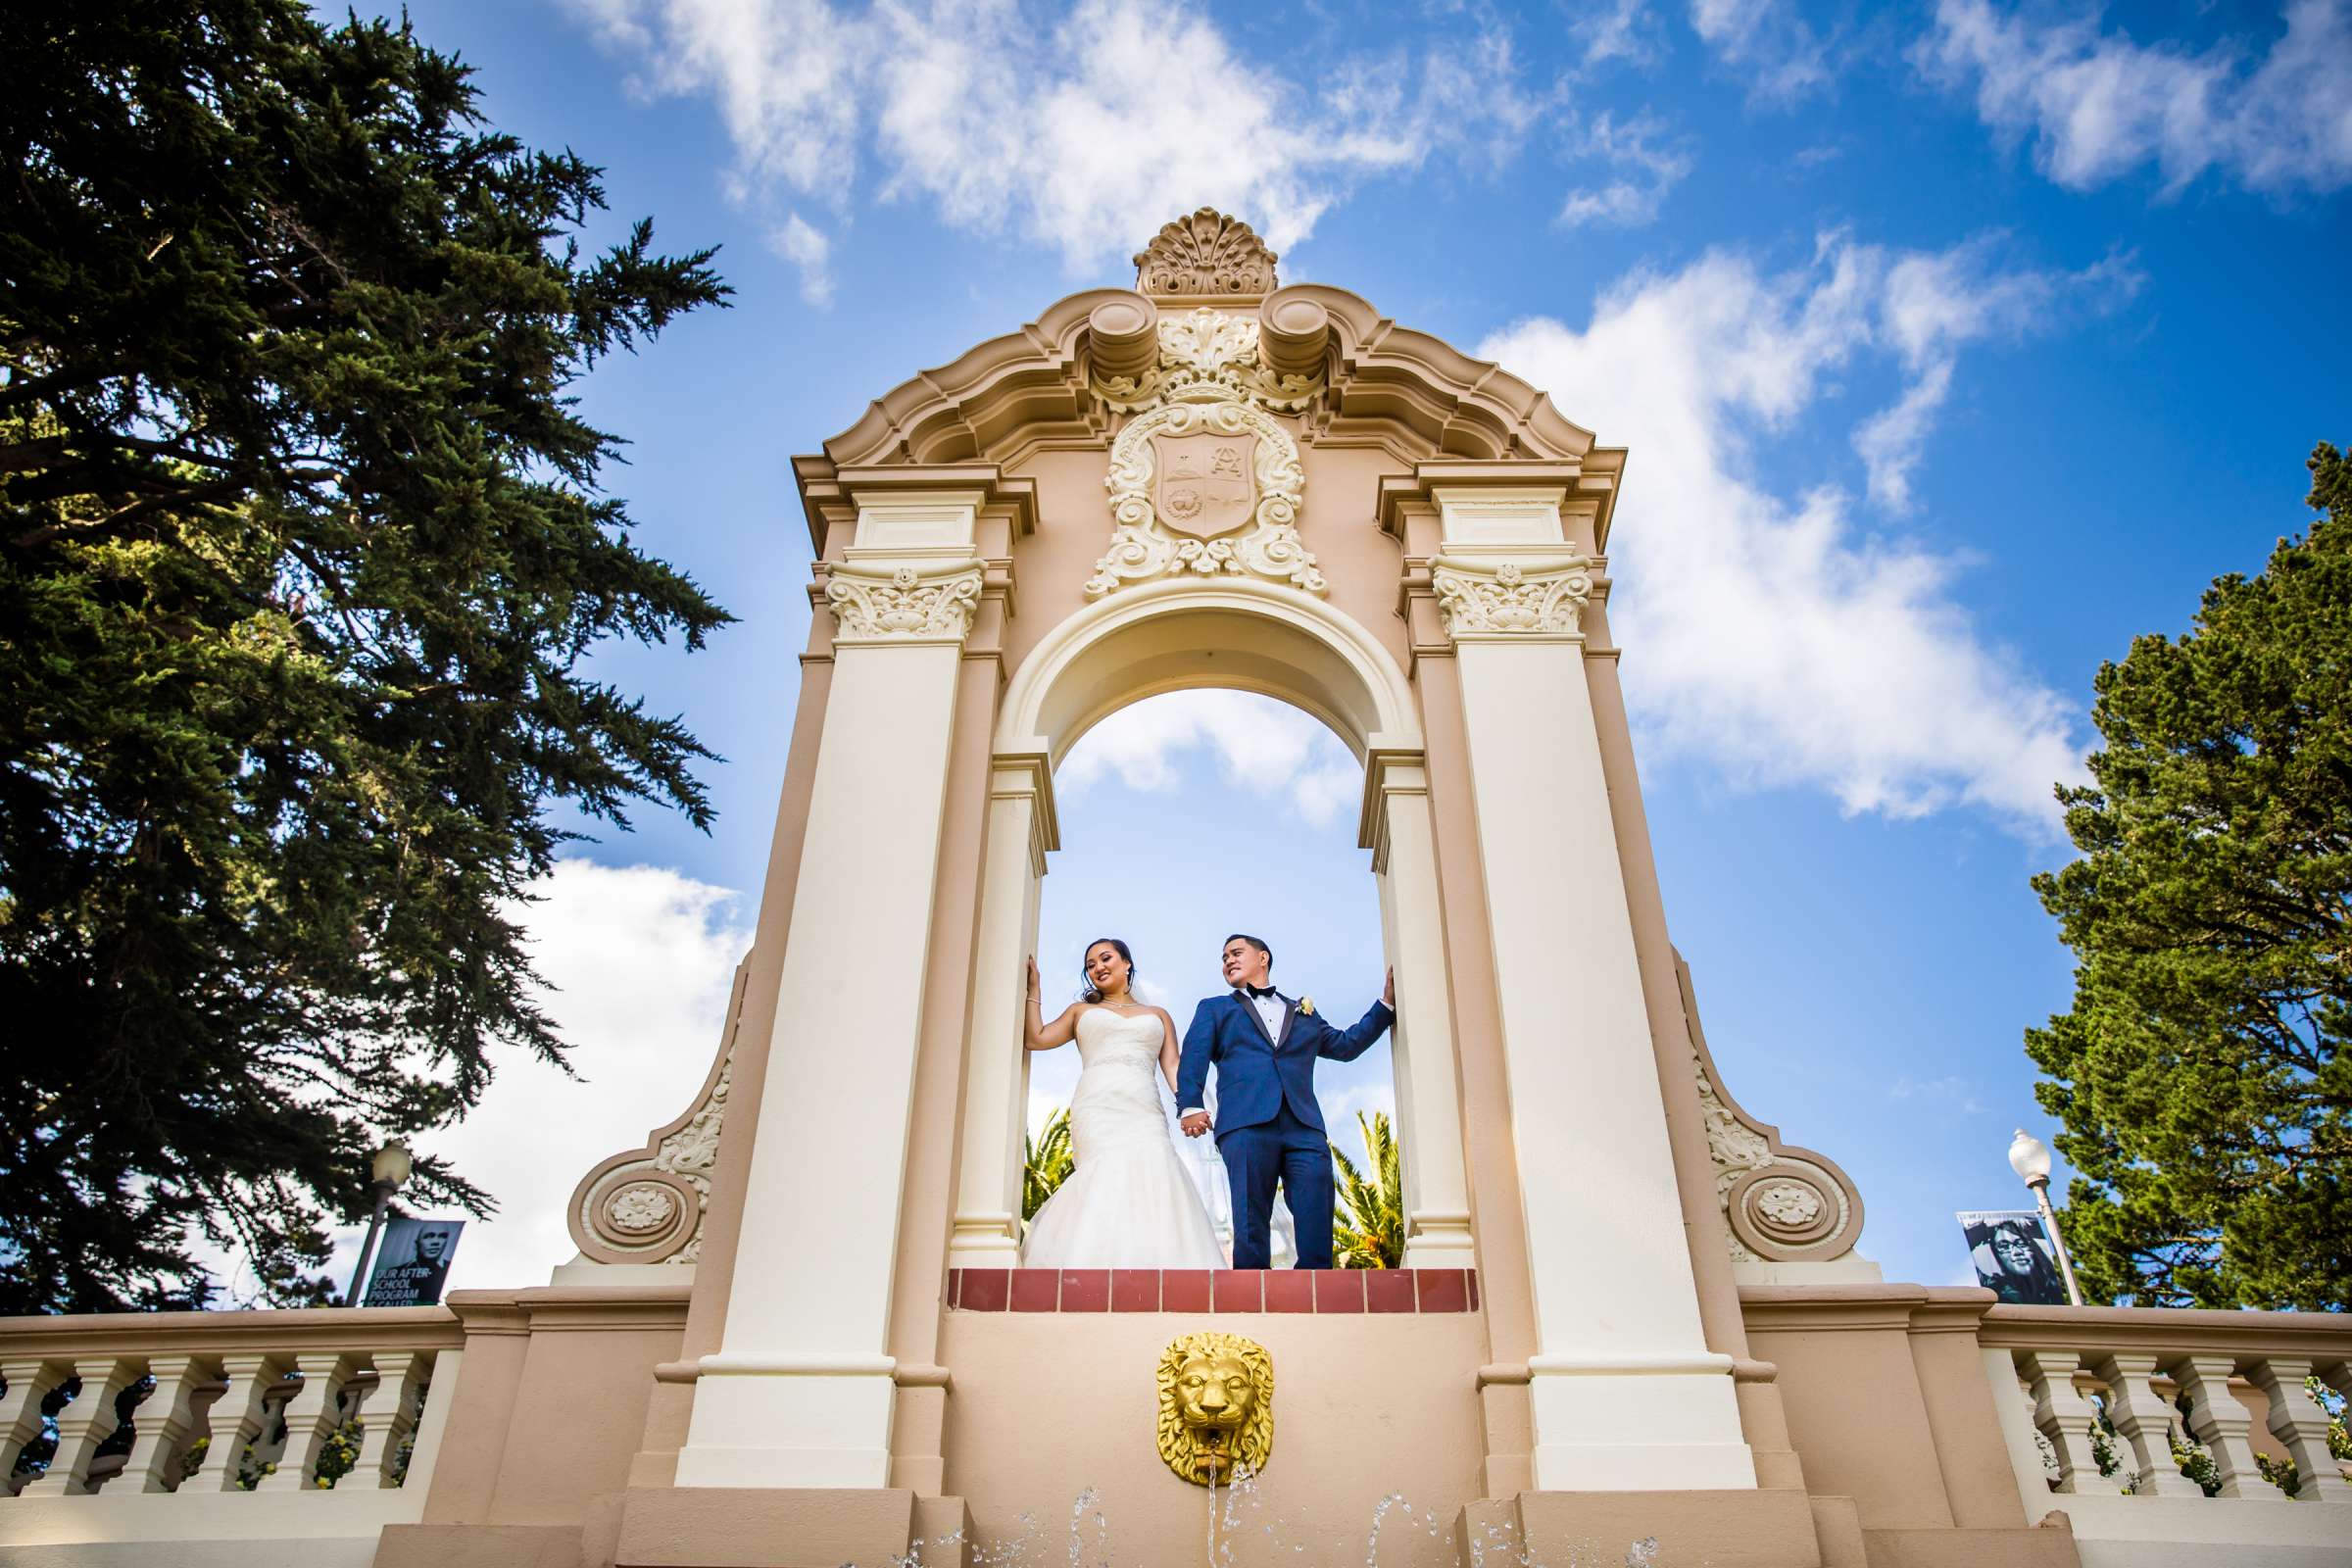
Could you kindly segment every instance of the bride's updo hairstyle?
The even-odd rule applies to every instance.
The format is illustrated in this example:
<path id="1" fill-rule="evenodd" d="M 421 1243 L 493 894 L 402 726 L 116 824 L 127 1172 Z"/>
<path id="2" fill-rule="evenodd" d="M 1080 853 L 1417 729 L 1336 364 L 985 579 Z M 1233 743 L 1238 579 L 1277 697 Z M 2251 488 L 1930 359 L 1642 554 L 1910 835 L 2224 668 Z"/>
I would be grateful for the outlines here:
<path id="1" fill-rule="evenodd" d="M 1087 970 L 1085 955 L 1090 955 L 1095 946 L 1109 945 L 1128 967 L 1129 993 L 1132 997 L 1137 972 L 1129 946 L 1118 938 L 1104 937 L 1090 941 L 1082 952 L 1082 973 L 1081 1000 L 1088 1004 L 1099 1004 L 1103 1002 L 1103 995 L 1096 989 Z"/>

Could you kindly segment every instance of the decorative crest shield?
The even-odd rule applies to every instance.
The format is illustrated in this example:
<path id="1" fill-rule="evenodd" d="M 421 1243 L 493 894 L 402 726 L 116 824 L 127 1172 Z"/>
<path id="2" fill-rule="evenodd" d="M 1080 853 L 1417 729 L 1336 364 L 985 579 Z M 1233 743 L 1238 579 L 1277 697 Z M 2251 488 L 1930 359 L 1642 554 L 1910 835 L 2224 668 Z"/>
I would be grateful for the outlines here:
<path id="1" fill-rule="evenodd" d="M 1212 431 L 1183 436 L 1155 433 L 1152 438 L 1155 474 L 1153 505 L 1159 518 L 1170 531 L 1204 540 L 1239 529 L 1250 521 L 1256 498 L 1254 464 L 1257 436 L 1251 432 L 1229 434 Z"/>

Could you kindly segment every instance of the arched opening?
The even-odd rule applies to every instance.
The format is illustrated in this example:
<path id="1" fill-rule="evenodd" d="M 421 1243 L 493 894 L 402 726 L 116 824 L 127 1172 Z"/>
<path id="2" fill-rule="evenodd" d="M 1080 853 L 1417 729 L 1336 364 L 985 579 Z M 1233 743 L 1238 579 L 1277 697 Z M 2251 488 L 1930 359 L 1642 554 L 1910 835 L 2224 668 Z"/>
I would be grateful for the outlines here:
<path id="1" fill-rule="evenodd" d="M 1090 940 L 1108 935 L 1126 941 L 1136 955 L 1141 998 L 1168 1009 L 1180 1038 L 1202 998 L 1226 994 L 1217 963 L 1218 947 L 1235 930 L 1260 936 L 1275 948 L 1273 982 L 1287 996 L 1311 998 L 1338 1024 L 1352 1022 L 1379 993 L 1385 957 L 1378 884 L 1354 829 L 1365 770 L 1332 728 L 1295 706 L 1247 690 L 1211 687 L 1148 696 L 1105 716 L 1064 753 L 1054 774 L 1061 844 L 1042 892 L 1038 950 L 1048 1018 L 1079 994 L 1081 956 Z M 1391 1047 L 1385 1038 L 1353 1061 L 1318 1061 L 1313 1084 L 1334 1148 L 1373 1183 L 1358 1126 L 1358 1112 L 1396 1119 Z M 1069 1106 L 1081 1064 L 1075 1044 L 1031 1055 L 1025 1116 L 1032 1148 L 1045 1146 L 1050 1115 Z M 1175 1140 L 1230 1252 L 1232 1232 L 1224 1170 L 1212 1139 Z M 1273 1262 L 1284 1267 L 1297 1255 L 1286 1202 L 1276 1209 Z M 1033 1177 L 1024 1187 L 1024 1210 L 1036 1201 L 1041 1184 Z M 1352 1227 L 1351 1206 L 1343 1191 L 1339 1218 Z"/>
<path id="2" fill-rule="evenodd" d="M 1160 693 L 1199 687 L 1221 687 L 1277 697 L 1323 719 L 1361 760 L 1375 750 L 1421 750 L 1421 736 L 1409 690 L 1394 660 L 1360 624 L 1322 602 L 1251 578 L 1207 582 L 1168 579 L 1132 587 L 1067 618 L 1024 660 L 1007 692 L 998 734 L 998 753 L 1042 753 L 1057 760 L 1095 724 L 1126 705 Z"/>
<path id="3" fill-rule="evenodd" d="M 982 972 L 1004 989 L 976 996 L 967 1064 L 964 1139 L 953 1250 L 963 1266 L 1004 1266 L 1018 1261 L 1022 1145 L 1029 1118 L 1028 1064 L 1001 1049 L 1025 1009 L 1021 956 L 1034 951 L 1049 970 L 1047 997 L 1067 1003 L 1083 943 L 1112 930 L 1092 926 L 1121 902 L 1097 876 L 1118 854 L 1090 821 L 1081 840 L 1057 832 L 1056 770 L 1092 771 L 1088 736 L 1122 712 L 1152 715 L 1151 698 L 1204 689 L 1277 699 L 1275 723 L 1327 725 L 1325 761 L 1309 769 L 1311 808 L 1322 823 L 1238 828 L 1212 820 L 1163 826 L 1152 853 L 1160 878 L 1187 877 L 1202 894 L 1171 920 L 1148 974 L 1172 978 L 1181 1032 L 1194 1003 L 1219 986 L 1213 955 L 1229 931 L 1250 930 L 1249 910 L 1219 914 L 1225 899 L 1266 906 L 1266 892 L 1239 873 L 1241 856 L 1292 839 L 1270 874 L 1292 873 L 1354 902 L 1355 919 L 1326 922 L 1328 941 L 1302 912 L 1280 921 L 1300 934 L 1253 930 L 1276 944 L 1277 984 L 1325 999 L 1351 1023 L 1378 993 L 1384 967 L 1396 968 L 1399 1021 L 1387 1049 L 1387 1078 L 1404 1162 L 1406 1265 L 1457 1267 L 1472 1263 L 1453 1047 L 1418 717 L 1400 666 L 1360 624 L 1321 601 L 1255 580 L 1141 583 L 1068 617 L 1020 662 L 1001 707 L 983 902 Z M 1341 1150 L 1359 1152 L 1351 1115 L 1381 1065 L 1334 1078 L 1324 1116 Z M 1245 785 L 1229 808 L 1247 817 L 1265 815 Z M 1075 1063 L 1049 1068 L 1042 1090 L 1076 1074 Z M 1070 892 L 1047 881 L 1050 851 L 1056 875 L 1071 870 Z M 1098 746 L 1121 743 L 1115 721 Z M 1371 898 L 1353 891 L 1368 868 Z"/>

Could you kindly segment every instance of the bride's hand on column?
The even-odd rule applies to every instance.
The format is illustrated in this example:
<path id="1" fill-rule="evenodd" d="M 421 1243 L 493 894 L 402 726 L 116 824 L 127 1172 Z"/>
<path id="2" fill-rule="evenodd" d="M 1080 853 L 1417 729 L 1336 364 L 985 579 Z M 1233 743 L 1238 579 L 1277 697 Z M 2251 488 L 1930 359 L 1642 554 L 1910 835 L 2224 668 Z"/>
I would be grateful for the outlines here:
<path id="1" fill-rule="evenodd" d="M 1024 1043 L 1028 1051 L 1052 1049 L 1070 1042 L 1074 1037 L 1075 1016 L 1083 1009 L 1074 1004 L 1050 1024 L 1044 1019 L 1041 1001 L 1042 977 L 1033 956 L 1029 956 L 1026 966 Z"/>

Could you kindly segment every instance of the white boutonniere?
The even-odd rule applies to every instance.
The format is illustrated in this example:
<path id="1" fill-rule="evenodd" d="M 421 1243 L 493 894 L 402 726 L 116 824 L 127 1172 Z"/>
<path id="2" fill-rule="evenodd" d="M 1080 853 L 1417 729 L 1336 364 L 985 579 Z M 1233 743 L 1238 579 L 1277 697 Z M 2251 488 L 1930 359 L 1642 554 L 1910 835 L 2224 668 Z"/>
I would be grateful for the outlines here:
<path id="1" fill-rule="evenodd" d="M 1316 1008 L 1311 997 L 1301 997 L 1298 1004 L 1298 1009 L 1300 1014 L 1306 1016 L 1314 1016 Z"/>

